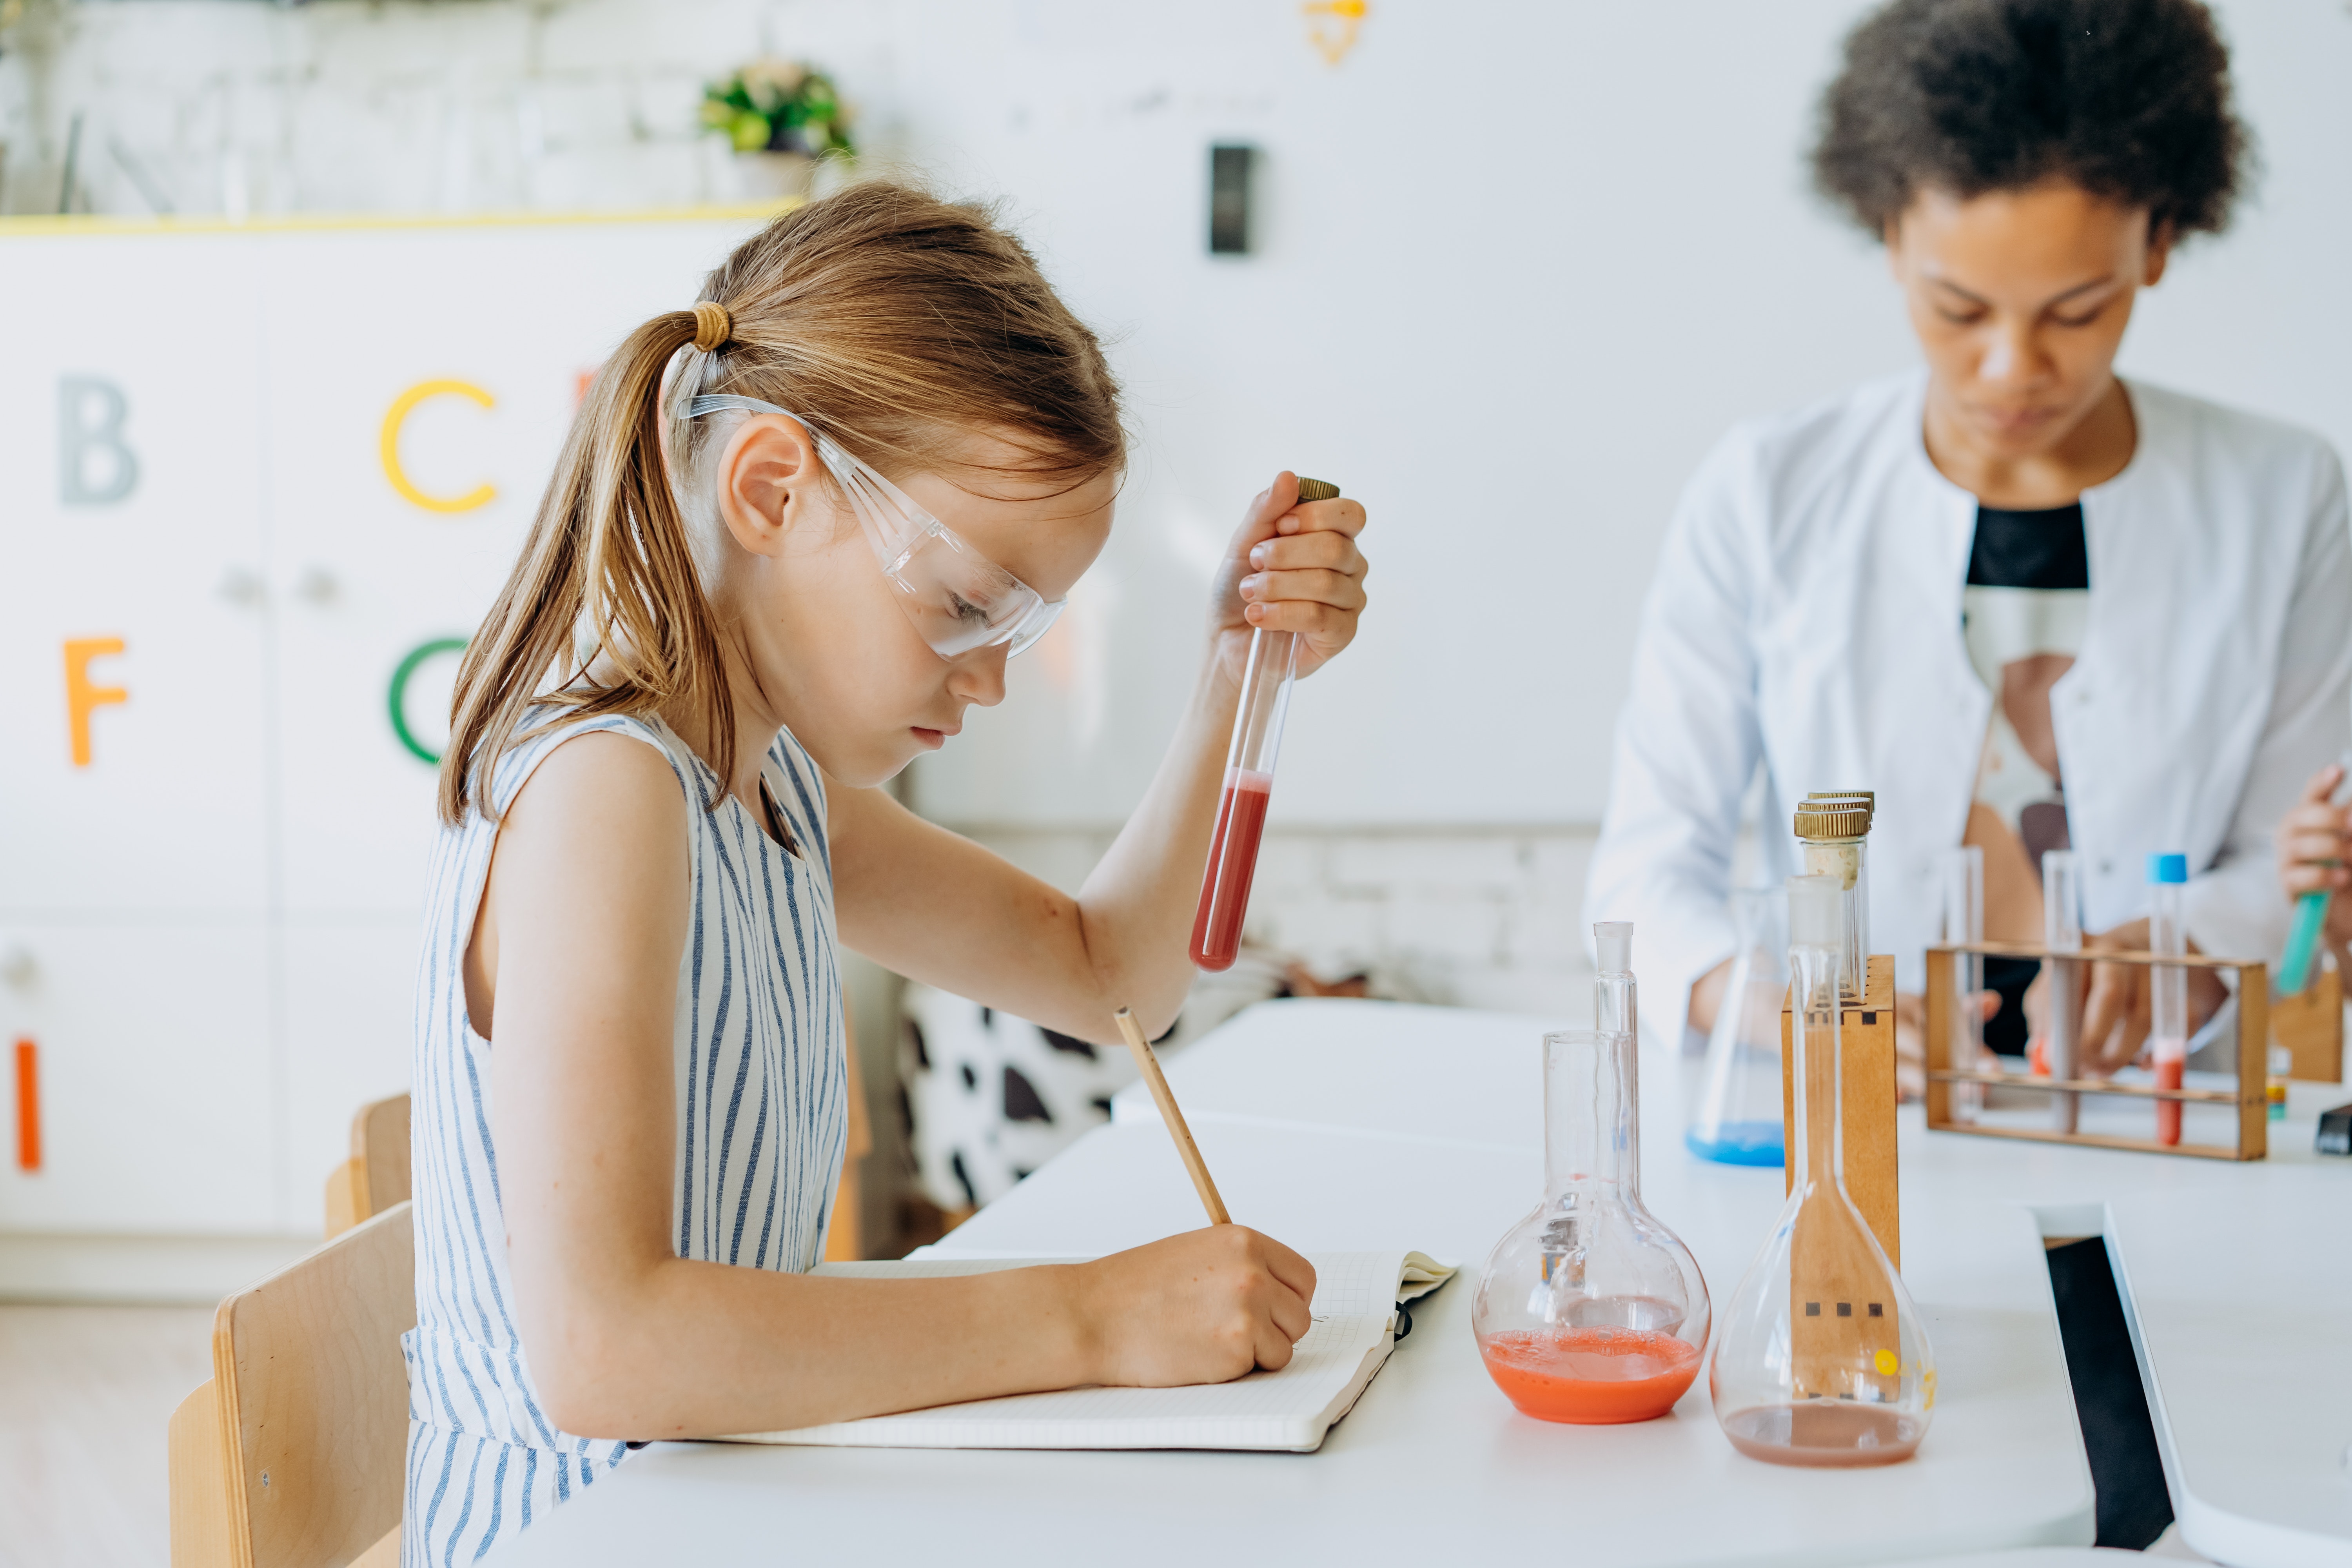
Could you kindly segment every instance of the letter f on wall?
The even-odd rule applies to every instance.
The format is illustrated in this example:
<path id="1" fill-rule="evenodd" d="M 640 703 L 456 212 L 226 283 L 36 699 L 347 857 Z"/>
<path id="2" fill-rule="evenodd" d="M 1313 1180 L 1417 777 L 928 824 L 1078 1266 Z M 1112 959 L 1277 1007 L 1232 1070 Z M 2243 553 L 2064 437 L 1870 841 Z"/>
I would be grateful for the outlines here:
<path id="1" fill-rule="evenodd" d="M 68 639 L 63 646 L 72 763 L 76 767 L 88 767 L 91 762 L 90 715 L 98 706 L 126 703 L 129 696 L 126 688 L 92 685 L 87 669 L 92 659 L 123 654 L 126 645 L 121 637 Z"/>

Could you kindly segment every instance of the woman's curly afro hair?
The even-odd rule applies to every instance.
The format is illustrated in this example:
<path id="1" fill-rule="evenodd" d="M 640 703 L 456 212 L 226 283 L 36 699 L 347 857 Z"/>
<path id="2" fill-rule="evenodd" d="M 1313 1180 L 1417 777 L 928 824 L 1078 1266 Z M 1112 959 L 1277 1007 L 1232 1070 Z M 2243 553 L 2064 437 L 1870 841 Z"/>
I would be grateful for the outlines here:
<path id="1" fill-rule="evenodd" d="M 1894 0 L 1859 24 L 1846 40 L 1843 68 L 1824 94 L 1812 163 L 1816 185 L 1873 235 L 1881 237 L 1923 187 L 1946 190 L 1964 199 L 2060 176 L 2101 197 L 2148 209 L 2152 224 L 2177 235 L 2225 227 L 2250 157 L 2250 134 L 2232 111 L 2226 48 L 2206 7 L 2196 0 Z"/>

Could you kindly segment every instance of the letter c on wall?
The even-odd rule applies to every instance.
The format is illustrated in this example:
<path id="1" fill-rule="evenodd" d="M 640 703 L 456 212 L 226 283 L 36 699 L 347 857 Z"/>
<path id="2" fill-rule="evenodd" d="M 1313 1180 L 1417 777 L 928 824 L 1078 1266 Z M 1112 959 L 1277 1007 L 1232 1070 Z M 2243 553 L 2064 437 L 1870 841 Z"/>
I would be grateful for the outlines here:
<path id="1" fill-rule="evenodd" d="M 456 498 L 437 498 L 422 491 L 406 477 L 400 459 L 399 441 L 406 418 L 422 402 L 441 395 L 463 396 L 486 410 L 496 405 L 489 393 L 468 383 L 444 379 L 421 382 L 398 395 L 385 416 L 381 434 L 381 458 L 385 474 L 395 491 L 404 500 L 424 510 L 443 513 L 456 513 L 474 510 L 492 500 L 498 492 L 488 481 Z"/>
<path id="2" fill-rule="evenodd" d="M 436 656 L 463 652 L 468 644 L 466 638 L 447 637 L 430 640 L 411 650 L 395 668 L 387 694 L 389 717 L 394 734 L 405 750 L 426 764 L 438 767 L 442 755 L 427 747 L 416 736 L 408 724 L 405 708 L 406 686 L 420 666 Z"/>

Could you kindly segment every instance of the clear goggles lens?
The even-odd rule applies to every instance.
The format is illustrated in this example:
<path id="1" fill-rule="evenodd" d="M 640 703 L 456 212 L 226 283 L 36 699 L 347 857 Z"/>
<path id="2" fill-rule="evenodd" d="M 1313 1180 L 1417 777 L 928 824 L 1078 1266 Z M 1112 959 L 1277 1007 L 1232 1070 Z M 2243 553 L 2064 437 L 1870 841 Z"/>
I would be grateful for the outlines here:
<path id="1" fill-rule="evenodd" d="M 1024 651 L 1047 632 L 1067 602 L 1048 600 L 982 554 L 941 522 L 923 510 L 887 479 L 837 446 L 803 416 L 764 401 L 732 395 L 700 395 L 689 401 L 687 418 L 730 410 L 780 415 L 800 423 L 814 440 L 819 457 L 845 492 L 902 610 L 927 645 L 945 659 L 1004 644 L 1009 657 Z"/>

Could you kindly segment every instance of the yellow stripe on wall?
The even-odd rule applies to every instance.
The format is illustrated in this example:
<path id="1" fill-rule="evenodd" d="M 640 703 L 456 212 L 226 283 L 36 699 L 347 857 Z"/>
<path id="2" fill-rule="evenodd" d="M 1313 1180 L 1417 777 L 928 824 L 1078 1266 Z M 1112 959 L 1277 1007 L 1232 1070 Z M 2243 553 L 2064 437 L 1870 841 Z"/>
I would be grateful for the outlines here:
<path id="1" fill-rule="evenodd" d="M 96 214 L 23 215 L 0 217 L 0 239 L 14 237 L 241 234 L 293 232 L 442 229 L 475 227 L 520 227 L 711 221 L 772 217 L 805 204 L 805 198 L 796 196 L 750 203 L 682 207 L 551 212 L 515 211 L 455 215 L 415 214 L 300 214 L 261 216 L 237 221 L 223 216 L 131 216 Z"/>

